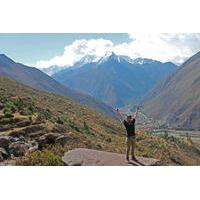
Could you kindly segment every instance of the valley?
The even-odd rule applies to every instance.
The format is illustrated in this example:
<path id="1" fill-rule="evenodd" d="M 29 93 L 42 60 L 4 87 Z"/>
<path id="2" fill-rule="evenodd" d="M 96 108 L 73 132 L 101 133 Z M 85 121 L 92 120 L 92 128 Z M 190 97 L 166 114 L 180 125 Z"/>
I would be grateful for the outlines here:
<path id="1" fill-rule="evenodd" d="M 133 60 L 126 56 L 121 56 L 111 53 L 95 61 L 88 56 L 82 59 L 73 66 L 57 71 L 56 65 L 45 72 L 52 73 L 52 78 L 36 68 L 17 63 L 3 54 L 0 54 L 0 165 L 64 165 L 68 162 L 63 162 L 63 156 L 69 152 L 77 149 L 81 152 L 91 152 L 104 156 L 116 155 L 122 165 L 127 165 L 121 160 L 126 151 L 126 134 L 125 127 L 121 124 L 114 108 L 120 108 L 124 116 L 131 114 L 135 111 L 136 104 L 142 106 L 136 122 L 136 153 L 139 159 L 149 161 L 153 160 L 160 165 L 200 165 L 199 96 L 199 53 L 189 59 L 179 67 L 170 62 L 164 63 L 155 60 L 139 58 Z M 108 165 L 113 164 L 105 160 Z"/>
<path id="2" fill-rule="evenodd" d="M 200 130 L 200 86 L 199 88 L 200 80 L 200 54 L 199 52 L 184 62 L 179 69 L 165 78 L 160 82 L 155 87 L 143 100 L 144 110 L 147 115 L 148 116 L 162 121 L 170 127 L 178 129 L 196 130 Z"/>
<path id="3" fill-rule="evenodd" d="M 77 103 L 66 97 L 56 95 L 36 90 L 18 83 L 8 78 L 0 76 L 0 103 L 1 108 L 0 121 L 1 128 L 0 133 L 0 149 L 1 165 L 64 165 L 61 158 L 65 152 L 77 148 L 84 148 L 123 154 L 125 153 L 125 144 L 126 140 L 124 127 L 117 121 L 110 118 L 92 109 Z M 137 129 L 137 141 L 136 152 L 137 156 L 158 159 L 161 165 L 195 165 L 200 162 L 199 154 L 190 142 L 178 138 L 153 135 L 146 131 Z"/>

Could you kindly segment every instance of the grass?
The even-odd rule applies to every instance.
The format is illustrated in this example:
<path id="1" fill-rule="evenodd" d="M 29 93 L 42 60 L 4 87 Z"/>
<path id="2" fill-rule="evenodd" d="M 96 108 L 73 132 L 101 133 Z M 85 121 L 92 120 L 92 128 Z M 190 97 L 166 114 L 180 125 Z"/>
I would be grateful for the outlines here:
<path id="1" fill-rule="evenodd" d="M 63 165 L 61 158 L 64 152 L 79 147 L 95 149 L 105 151 L 120 153 L 125 153 L 126 149 L 126 142 L 125 131 L 123 127 L 119 122 L 108 117 L 101 113 L 99 113 L 92 109 L 77 103 L 68 98 L 48 93 L 35 90 L 17 83 L 4 77 L 0 77 L 0 103 L 4 105 L 4 109 L 0 111 L 0 129 L 7 128 L 3 131 L 0 131 L 0 135 L 13 134 L 22 134 L 26 140 L 30 140 L 35 139 L 45 133 L 50 132 L 70 133 L 72 139 L 67 142 L 65 146 L 59 146 L 57 145 L 49 146 L 44 150 L 31 153 L 24 157 L 18 160 L 17 165 Z M 159 136 L 154 135 L 141 131 L 137 130 L 137 139 L 136 152 L 137 156 L 151 157 L 159 159 L 162 165 L 199 165 L 200 163 L 199 153 L 194 148 L 190 141 L 187 141 L 173 137 Z M 13 116 L 5 116 L 4 110 L 8 110 Z"/>

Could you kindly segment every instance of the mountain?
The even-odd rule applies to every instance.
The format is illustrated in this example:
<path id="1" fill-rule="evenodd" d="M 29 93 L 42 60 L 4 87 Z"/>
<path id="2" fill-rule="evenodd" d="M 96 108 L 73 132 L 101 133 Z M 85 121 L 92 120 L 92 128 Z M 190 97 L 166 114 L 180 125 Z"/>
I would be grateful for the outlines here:
<path id="1" fill-rule="evenodd" d="M 45 68 L 41 68 L 39 69 L 48 75 L 51 76 L 56 73 L 60 71 L 66 69 L 66 71 L 69 67 L 71 70 L 70 66 L 64 66 L 52 65 L 52 66 Z M 98 59 L 97 58 L 97 57 L 93 55 L 94 56 L 90 55 L 86 55 L 88 56 L 85 56 L 82 58 L 77 62 L 73 65 L 73 68 L 77 68 L 81 67 L 85 64 L 93 62 Z"/>
<path id="2" fill-rule="evenodd" d="M 167 63 L 161 63 L 161 62 L 149 59 L 144 59 L 140 58 L 133 60 L 126 56 L 118 56 L 112 52 L 107 54 L 101 58 L 97 61 L 89 62 L 79 65 L 78 63 L 71 67 L 60 71 L 52 75 L 52 77 L 61 83 L 74 89 L 78 91 L 86 93 L 100 100 L 113 107 L 122 107 L 128 104 L 133 104 L 136 102 L 144 95 L 162 78 L 177 68 L 175 64 L 169 62 Z"/>
<path id="3" fill-rule="evenodd" d="M 65 69 L 65 67 L 61 67 L 56 65 L 52 65 L 54 66 L 51 66 L 47 68 L 40 68 L 40 70 L 50 76 L 53 75 L 53 74 L 58 72 L 64 69 Z"/>
<path id="4" fill-rule="evenodd" d="M 112 117 L 116 117 L 116 115 L 112 108 L 88 95 L 77 92 L 65 86 L 64 86 L 52 78 L 41 71 L 33 67 L 29 67 L 19 63 L 14 62 L 14 61 L 3 54 L 0 54 L 0 75 L 2 75 L 10 77 L 10 78 L 20 82 L 31 87 L 44 91 L 50 92 L 61 95 L 67 96 L 80 103 L 83 104 L 87 105 Z"/>
<path id="5" fill-rule="evenodd" d="M 64 153 L 76 148 L 84 148 L 123 154 L 125 159 L 125 131 L 119 122 L 96 111 L 73 101 L 69 98 L 37 90 L 19 83 L 6 77 L 0 76 L 0 165 L 6 164 L 21 165 L 35 165 L 39 166 L 44 165 L 63 165 L 61 158 Z M 159 160 L 161 165 L 199 165 L 200 161 L 199 154 L 193 145 L 177 138 L 152 135 L 138 130 L 137 133 L 137 144 L 136 148 L 137 156 L 149 158 L 154 158 Z M 13 157 L 18 158 L 13 160 Z"/>
<path id="6" fill-rule="evenodd" d="M 156 119 L 162 120 L 168 123 L 172 127 L 188 129 L 196 129 L 200 130 L 200 52 L 199 52 L 186 61 L 178 70 L 170 75 L 159 83 L 144 99 L 144 106 L 146 114 Z"/>

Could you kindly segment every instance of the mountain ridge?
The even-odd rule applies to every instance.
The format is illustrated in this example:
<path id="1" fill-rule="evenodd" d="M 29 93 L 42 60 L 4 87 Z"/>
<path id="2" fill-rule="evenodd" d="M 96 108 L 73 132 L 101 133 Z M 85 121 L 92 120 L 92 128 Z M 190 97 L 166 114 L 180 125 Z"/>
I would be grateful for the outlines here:
<path id="1" fill-rule="evenodd" d="M 167 74 L 176 69 L 178 67 L 174 64 L 169 62 L 163 63 L 149 59 L 136 59 L 135 61 L 130 58 L 126 56 L 118 56 L 112 52 L 104 57 L 95 62 L 85 64 L 78 69 L 71 67 L 58 72 L 52 75 L 52 77 L 61 83 L 65 85 L 78 91 L 83 92 L 95 97 L 96 99 L 100 100 L 113 107 L 122 107 L 127 104 L 135 102 L 139 100 L 143 94 L 149 91 L 150 88 L 159 80 Z M 143 63 L 140 62 L 143 60 Z"/>
<path id="2" fill-rule="evenodd" d="M 4 54 L 0 54 L 0 75 L 2 75 L 10 77 L 10 78 L 20 82 L 33 88 L 57 94 L 67 96 L 78 102 L 89 106 L 112 117 L 116 118 L 116 115 L 112 108 L 108 106 L 104 103 L 96 100 L 95 98 L 90 96 L 86 94 L 83 94 L 61 84 L 55 80 L 38 69 L 33 67 L 30 67 L 20 63 L 15 62 Z"/>
<path id="3" fill-rule="evenodd" d="M 88 107 L 75 102 L 69 98 L 42 91 L 37 90 L 17 82 L 9 78 L 0 76 L 0 154 L 0 165 L 21 165 L 30 166 L 34 165 L 38 166 L 47 165 L 63 165 L 61 158 L 65 152 L 78 148 L 84 148 L 103 151 L 123 154 L 125 161 L 126 143 L 126 139 L 125 130 L 118 121 L 112 119 Z M 161 136 L 150 134 L 143 131 L 137 130 L 137 136 L 136 155 L 139 157 L 154 158 L 160 160 L 160 165 L 196 165 L 200 163 L 199 153 L 196 150 L 188 141 L 181 140 L 180 138 Z M 13 161 L 13 156 L 18 159 Z M 1 162 L 3 159 L 7 162 Z M 2 147 L 5 148 L 2 152 Z"/>
<path id="4" fill-rule="evenodd" d="M 200 81 L 200 52 L 199 52 L 193 56 L 183 63 L 183 64 L 179 69 L 169 76 L 163 80 L 145 97 L 143 101 L 146 114 L 151 117 L 158 119 L 160 119 L 164 121 L 170 125 L 176 128 L 195 129 L 200 130 L 200 123 L 199 119 L 200 113 L 200 91 L 199 87 Z"/>

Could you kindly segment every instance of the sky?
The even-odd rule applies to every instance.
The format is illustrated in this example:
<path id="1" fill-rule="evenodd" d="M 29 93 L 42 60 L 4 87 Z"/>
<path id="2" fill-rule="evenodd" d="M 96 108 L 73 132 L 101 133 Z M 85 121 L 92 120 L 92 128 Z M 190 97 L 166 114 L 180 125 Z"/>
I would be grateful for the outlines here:
<path id="1" fill-rule="evenodd" d="M 178 64 L 182 63 L 191 56 L 200 51 L 200 33 L 138 33 L 133 33 L 32 33 L 34 34 L 26 33 L 23 34 L 19 33 L 12 33 L 8 34 L 4 33 L 0 33 L 0 52 L 10 57 L 17 62 L 40 68 L 45 68 L 53 65 L 66 66 L 70 66 L 72 65 L 86 55 L 90 55 L 94 56 L 98 59 L 103 56 L 108 52 L 113 52 L 119 55 L 126 55 L 134 59 L 140 57 L 158 60 L 162 62 L 166 62 L 170 61 Z"/>

